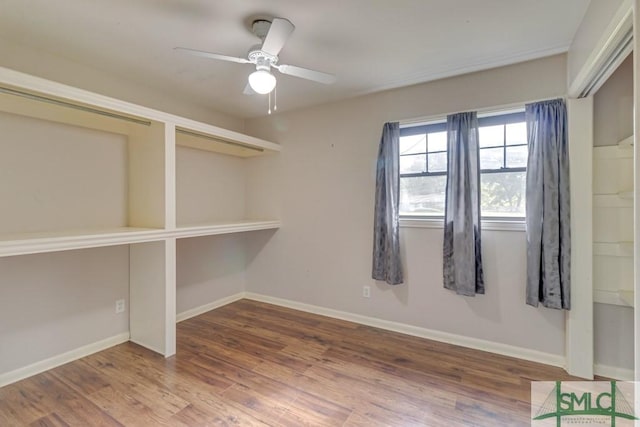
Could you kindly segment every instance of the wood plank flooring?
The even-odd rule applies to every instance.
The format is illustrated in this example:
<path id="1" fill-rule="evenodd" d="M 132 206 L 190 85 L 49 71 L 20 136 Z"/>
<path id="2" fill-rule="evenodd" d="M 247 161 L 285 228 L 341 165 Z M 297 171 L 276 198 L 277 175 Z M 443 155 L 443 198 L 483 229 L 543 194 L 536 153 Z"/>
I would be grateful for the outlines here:
<path id="1" fill-rule="evenodd" d="M 132 343 L 123 344 L 0 389 L 0 426 L 368 426 L 530 426 L 530 380 L 573 380 L 561 369 L 400 334 L 247 300 L 242 300 L 178 324 L 178 348 L 176 357 L 167 359 Z"/>

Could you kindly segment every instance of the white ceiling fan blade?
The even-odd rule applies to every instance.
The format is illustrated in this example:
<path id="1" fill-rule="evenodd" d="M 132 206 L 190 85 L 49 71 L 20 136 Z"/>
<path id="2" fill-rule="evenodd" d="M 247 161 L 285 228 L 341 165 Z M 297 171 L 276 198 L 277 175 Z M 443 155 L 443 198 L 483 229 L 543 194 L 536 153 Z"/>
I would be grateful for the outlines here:
<path id="1" fill-rule="evenodd" d="M 210 59 L 214 59 L 227 61 L 239 63 L 251 63 L 248 59 L 238 57 L 234 57 L 230 56 L 207 52 L 193 49 L 180 47 L 177 47 L 173 50 L 184 52 L 189 54 L 206 58 Z"/>
<path id="2" fill-rule="evenodd" d="M 255 95 L 256 93 L 251 87 L 249 83 L 247 83 L 243 91 L 243 94 L 248 95 Z"/>
<path id="3" fill-rule="evenodd" d="M 267 34 L 264 40 L 261 50 L 276 57 L 281 50 L 291 34 L 294 31 L 295 27 L 291 22 L 283 18 L 274 18 Z"/>
<path id="4" fill-rule="evenodd" d="M 304 68 L 296 66 L 281 64 L 283 65 L 274 65 L 274 67 L 284 74 L 291 75 L 297 77 L 314 81 L 325 84 L 331 84 L 335 82 L 336 78 L 334 75 L 317 71 Z"/>

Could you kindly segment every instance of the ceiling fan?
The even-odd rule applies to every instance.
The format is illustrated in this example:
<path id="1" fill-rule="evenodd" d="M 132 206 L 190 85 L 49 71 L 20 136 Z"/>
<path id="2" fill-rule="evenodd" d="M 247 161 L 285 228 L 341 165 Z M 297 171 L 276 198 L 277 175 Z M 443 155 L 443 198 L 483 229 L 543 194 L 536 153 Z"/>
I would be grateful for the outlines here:
<path id="1" fill-rule="evenodd" d="M 295 28 L 289 20 L 282 18 L 274 18 L 270 21 L 262 19 L 255 20 L 252 24 L 252 32 L 263 42 L 250 48 L 246 58 L 229 56 L 181 47 L 176 47 L 175 50 L 202 57 L 245 64 L 255 64 L 256 70 L 249 76 L 247 86 L 244 91 L 247 95 L 254 91 L 260 94 L 270 93 L 276 87 L 276 79 L 271 71 L 272 67 L 281 73 L 325 84 L 333 84 L 336 79 L 334 75 L 329 74 L 292 65 L 278 64 L 278 55 Z"/>

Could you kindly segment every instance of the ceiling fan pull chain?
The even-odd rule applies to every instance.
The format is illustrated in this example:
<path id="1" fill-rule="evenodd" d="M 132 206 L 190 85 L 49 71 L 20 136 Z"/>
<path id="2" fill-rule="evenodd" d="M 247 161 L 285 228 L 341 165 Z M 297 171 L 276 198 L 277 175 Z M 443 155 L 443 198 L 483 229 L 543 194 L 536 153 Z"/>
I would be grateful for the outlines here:
<path id="1" fill-rule="evenodd" d="M 269 105 L 268 109 L 268 113 L 270 116 L 272 112 L 271 107 L 271 92 L 269 92 L 268 97 L 268 103 Z"/>
<path id="2" fill-rule="evenodd" d="M 274 89 L 274 103 L 273 110 L 274 112 L 277 111 L 277 85 Z"/>

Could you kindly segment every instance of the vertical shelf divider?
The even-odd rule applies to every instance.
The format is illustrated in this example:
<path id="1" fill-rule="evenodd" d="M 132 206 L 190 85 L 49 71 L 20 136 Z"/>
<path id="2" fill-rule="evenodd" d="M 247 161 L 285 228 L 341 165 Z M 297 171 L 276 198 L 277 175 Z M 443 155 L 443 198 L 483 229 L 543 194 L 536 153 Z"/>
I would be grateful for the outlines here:
<path id="1" fill-rule="evenodd" d="M 171 238 L 162 241 L 136 244 L 130 245 L 130 340 L 136 343 L 168 357 L 175 355 L 176 347 L 175 299 L 176 292 L 175 285 L 175 239 Z"/>
<path id="2" fill-rule="evenodd" d="M 160 241 L 130 245 L 130 340 L 168 357 L 174 355 L 176 350 L 176 264 L 176 238 L 167 238 Z M 133 224 L 168 229 L 175 229 L 175 127 L 172 123 L 152 122 L 148 132 L 132 135 L 130 142 L 130 186 L 129 190 L 130 206 L 130 219 Z"/>

